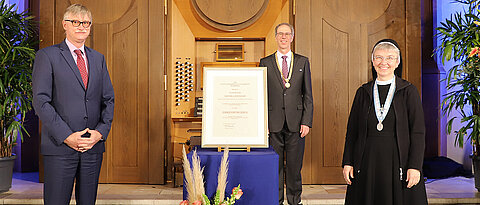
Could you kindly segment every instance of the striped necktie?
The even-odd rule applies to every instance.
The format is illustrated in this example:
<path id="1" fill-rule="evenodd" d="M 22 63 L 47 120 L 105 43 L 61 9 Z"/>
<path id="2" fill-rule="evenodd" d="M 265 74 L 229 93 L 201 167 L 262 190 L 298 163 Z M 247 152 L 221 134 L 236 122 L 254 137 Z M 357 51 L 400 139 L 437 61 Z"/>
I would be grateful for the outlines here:
<path id="1" fill-rule="evenodd" d="M 78 49 L 77 49 L 73 51 L 76 53 L 77 57 L 77 66 L 80 72 L 85 88 L 87 88 L 88 82 L 88 75 L 86 66 L 85 61 L 80 50 Z"/>

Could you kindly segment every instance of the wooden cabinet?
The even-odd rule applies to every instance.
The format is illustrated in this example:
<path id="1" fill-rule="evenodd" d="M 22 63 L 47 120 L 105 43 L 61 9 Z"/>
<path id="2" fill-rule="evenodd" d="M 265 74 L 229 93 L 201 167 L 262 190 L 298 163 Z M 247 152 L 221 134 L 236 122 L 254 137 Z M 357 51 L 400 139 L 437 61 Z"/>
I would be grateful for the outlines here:
<path id="1" fill-rule="evenodd" d="M 216 61 L 224 61 L 222 62 L 229 61 L 244 61 L 244 44 L 242 43 L 217 43 L 216 46 Z"/>
<path id="2" fill-rule="evenodd" d="M 169 172 L 174 186 L 178 186 L 182 184 L 183 178 L 182 159 L 182 150 L 184 145 L 188 154 L 188 147 L 186 144 L 189 139 L 193 136 L 201 136 L 202 130 L 202 117 L 180 117 L 178 118 L 171 118 L 171 142 L 169 150 L 173 150 L 167 154 L 171 155 L 169 165 L 170 163 Z"/>

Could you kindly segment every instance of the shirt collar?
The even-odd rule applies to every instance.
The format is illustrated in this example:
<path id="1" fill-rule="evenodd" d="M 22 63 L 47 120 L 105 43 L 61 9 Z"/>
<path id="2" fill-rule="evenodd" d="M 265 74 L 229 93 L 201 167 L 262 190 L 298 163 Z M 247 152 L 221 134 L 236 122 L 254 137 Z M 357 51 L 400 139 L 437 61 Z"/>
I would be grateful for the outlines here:
<path id="1" fill-rule="evenodd" d="M 83 57 L 85 54 L 85 46 L 83 45 L 79 48 L 78 48 L 75 46 L 66 38 L 65 41 L 71 53 L 74 53 L 74 50 L 79 49 L 80 49 L 80 52 L 81 50 Z"/>
<path id="2" fill-rule="evenodd" d="M 288 60 L 291 59 L 292 53 L 292 51 L 290 50 L 286 53 L 288 54 L 283 54 L 279 51 L 277 50 L 276 54 L 277 52 L 277 58 L 281 59 L 281 56 L 285 56 L 286 55 Z"/>

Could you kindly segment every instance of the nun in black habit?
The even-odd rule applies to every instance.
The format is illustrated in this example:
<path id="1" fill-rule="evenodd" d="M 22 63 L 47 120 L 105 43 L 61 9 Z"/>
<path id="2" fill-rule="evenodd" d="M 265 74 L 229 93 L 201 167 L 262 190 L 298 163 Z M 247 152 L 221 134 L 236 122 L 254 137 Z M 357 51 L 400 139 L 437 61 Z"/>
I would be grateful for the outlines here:
<path id="1" fill-rule="evenodd" d="M 420 96 L 416 87 L 409 82 L 401 78 L 402 70 L 402 59 L 398 44 L 394 40 L 385 39 L 376 43 L 372 52 L 372 68 L 373 80 L 358 88 L 352 106 L 348 122 L 342 165 L 344 178 L 348 185 L 346 195 L 345 204 L 412 205 L 418 205 L 427 204 L 427 200 L 422 170 L 425 142 L 425 130 L 423 109 Z"/>

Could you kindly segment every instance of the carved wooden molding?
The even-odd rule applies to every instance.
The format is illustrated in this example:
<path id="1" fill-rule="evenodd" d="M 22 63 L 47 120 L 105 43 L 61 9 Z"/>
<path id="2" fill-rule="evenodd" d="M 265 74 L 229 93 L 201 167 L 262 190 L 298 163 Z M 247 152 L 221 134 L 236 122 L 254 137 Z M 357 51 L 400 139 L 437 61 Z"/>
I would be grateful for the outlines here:
<path id="1" fill-rule="evenodd" d="M 268 0 L 191 0 L 193 6 L 195 10 L 202 20 L 211 26 L 218 29 L 225 31 L 237 31 L 245 28 L 251 25 L 260 18 L 263 13 L 266 9 L 268 4 Z"/>

